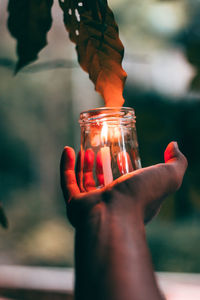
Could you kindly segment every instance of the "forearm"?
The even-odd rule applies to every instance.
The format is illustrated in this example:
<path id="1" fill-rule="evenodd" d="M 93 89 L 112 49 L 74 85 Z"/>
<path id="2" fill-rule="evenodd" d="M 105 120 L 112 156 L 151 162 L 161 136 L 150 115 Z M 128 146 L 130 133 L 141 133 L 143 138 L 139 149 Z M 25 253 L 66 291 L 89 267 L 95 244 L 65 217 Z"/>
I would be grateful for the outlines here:
<path id="1" fill-rule="evenodd" d="M 97 216 L 86 224 L 78 229 L 76 233 L 76 286 L 75 288 L 76 300 L 141 300 L 151 299 L 152 300 L 158 300 L 162 299 L 156 283 L 151 261 L 145 237 L 144 225 L 135 218 L 120 217 L 114 216 L 107 218 L 106 213 Z"/>
<path id="2" fill-rule="evenodd" d="M 165 196 L 174 191 L 181 185 L 184 173 L 187 167 L 187 161 L 183 154 L 178 149 L 177 143 L 170 143 L 165 151 L 165 164 L 161 164 L 138 170 L 128 175 L 122 176 L 116 180 L 107 188 L 86 193 L 81 192 L 76 181 L 75 169 L 75 153 L 73 149 L 66 147 L 63 152 L 61 162 L 61 183 L 67 206 L 67 211 L 70 222 L 76 227 L 76 244 L 75 248 L 76 254 L 76 276 L 75 299 L 80 300 L 161 300 L 162 297 L 157 286 L 145 237 L 143 220 L 148 221 L 157 213 Z M 82 161 L 78 160 L 78 166 Z M 90 165 L 94 163 L 94 161 L 90 161 Z"/>

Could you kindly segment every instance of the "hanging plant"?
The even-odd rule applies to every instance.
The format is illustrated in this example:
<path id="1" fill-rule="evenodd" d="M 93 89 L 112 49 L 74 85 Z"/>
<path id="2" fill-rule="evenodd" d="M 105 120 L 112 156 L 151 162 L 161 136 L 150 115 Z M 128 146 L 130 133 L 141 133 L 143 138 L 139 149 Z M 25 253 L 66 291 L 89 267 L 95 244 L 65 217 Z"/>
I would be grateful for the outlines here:
<path id="1" fill-rule="evenodd" d="M 108 6 L 107 0 L 58 0 L 64 16 L 64 23 L 70 39 L 75 44 L 79 63 L 83 69 L 89 74 L 89 77 L 95 85 L 95 89 L 102 95 L 106 106 L 121 106 L 124 102 L 123 95 L 123 90 L 126 77 L 126 72 L 123 70 L 121 65 L 124 53 L 124 48 L 119 38 L 118 27 L 115 21 L 114 16 L 111 10 Z M 52 22 L 51 11 L 53 0 L 10 0 L 8 7 L 9 16 L 8 21 L 8 27 L 12 36 L 16 38 L 17 42 L 17 50 L 18 60 L 15 71 L 15 73 L 28 64 L 36 60 L 40 51 L 47 45 L 47 34 L 51 27 Z"/>

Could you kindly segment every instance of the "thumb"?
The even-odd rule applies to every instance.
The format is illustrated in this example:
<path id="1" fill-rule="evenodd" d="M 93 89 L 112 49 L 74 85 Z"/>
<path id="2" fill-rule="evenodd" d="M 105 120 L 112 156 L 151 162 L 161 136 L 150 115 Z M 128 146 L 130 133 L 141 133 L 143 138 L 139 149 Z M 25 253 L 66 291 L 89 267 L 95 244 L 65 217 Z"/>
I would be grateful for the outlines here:
<path id="1" fill-rule="evenodd" d="M 173 170 L 176 174 L 177 180 L 176 180 L 178 184 L 177 185 L 177 189 L 179 188 L 182 182 L 183 177 L 188 165 L 187 159 L 179 149 L 177 142 L 173 142 L 169 143 L 164 153 L 164 159 L 166 164 L 172 166 Z"/>

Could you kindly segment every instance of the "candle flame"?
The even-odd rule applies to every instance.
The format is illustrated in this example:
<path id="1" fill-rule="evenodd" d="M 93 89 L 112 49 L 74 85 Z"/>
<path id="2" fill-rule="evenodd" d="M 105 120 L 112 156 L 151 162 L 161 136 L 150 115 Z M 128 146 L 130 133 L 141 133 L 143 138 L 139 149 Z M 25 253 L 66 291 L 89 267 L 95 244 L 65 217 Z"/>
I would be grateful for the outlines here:
<path id="1" fill-rule="evenodd" d="M 117 141 L 118 140 L 121 138 L 121 131 L 119 127 L 114 127 L 114 137 Z"/>
<path id="2" fill-rule="evenodd" d="M 103 124 L 101 132 L 101 139 L 103 143 L 107 143 L 108 131 L 108 127 L 106 123 L 107 122 L 103 122 Z"/>

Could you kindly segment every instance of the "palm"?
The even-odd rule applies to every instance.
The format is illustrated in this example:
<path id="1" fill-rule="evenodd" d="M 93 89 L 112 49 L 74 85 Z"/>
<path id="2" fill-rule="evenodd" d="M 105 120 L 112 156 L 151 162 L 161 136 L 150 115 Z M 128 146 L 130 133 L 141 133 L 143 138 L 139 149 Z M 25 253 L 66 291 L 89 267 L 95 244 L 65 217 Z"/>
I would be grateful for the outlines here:
<path id="1" fill-rule="evenodd" d="M 65 146 L 61 161 L 61 183 L 68 210 L 68 215 L 72 224 L 76 226 L 76 220 L 85 212 L 91 212 L 96 207 L 101 210 L 104 207 L 114 203 L 111 207 L 116 207 L 115 212 L 119 214 L 129 214 L 137 208 L 142 215 L 145 223 L 151 220 L 158 211 L 162 202 L 164 197 L 178 189 L 180 187 L 185 170 L 187 166 L 187 161 L 183 154 L 177 148 L 174 143 L 170 143 L 166 149 L 165 154 L 165 163 L 134 171 L 117 179 L 107 186 L 99 190 L 95 190 L 95 183 L 92 172 L 94 161 L 90 152 L 85 157 L 87 163 L 87 167 L 84 172 L 84 189 L 81 185 L 79 173 L 79 164 L 78 162 L 77 174 L 75 174 L 75 153 L 73 149 Z M 102 181 L 102 172 L 101 168 L 97 168 L 97 179 Z"/>

